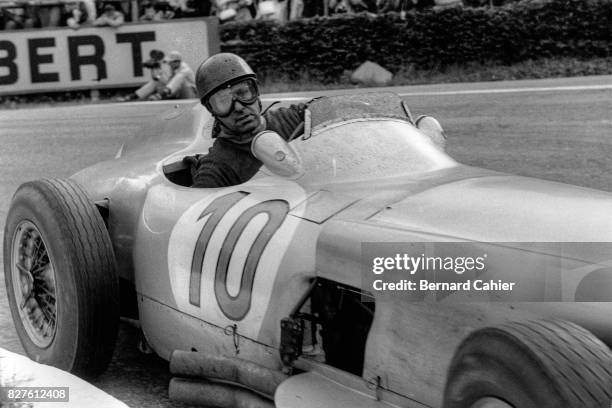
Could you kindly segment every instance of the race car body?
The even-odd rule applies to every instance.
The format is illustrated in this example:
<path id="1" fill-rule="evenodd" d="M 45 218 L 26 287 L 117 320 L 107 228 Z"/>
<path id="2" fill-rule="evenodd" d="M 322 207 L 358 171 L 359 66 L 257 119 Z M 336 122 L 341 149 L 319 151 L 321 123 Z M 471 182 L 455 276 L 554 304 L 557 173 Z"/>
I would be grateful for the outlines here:
<path id="1" fill-rule="evenodd" d="M 134 285 L 141 327 L 150 346 L 167 360 L 175 349 L 242 358 L 273 370 L 291 367 L 309 371 L 282 382 L 276 393 L 276 406 L 336 406 L 350 395 L 363 403 L 436 407 L 442 405 L 447 369 L 460 342 L 474 330 L 504 322 L 554 316 L 579 324 L 607 344 L 612 344 L 611 304 L 574 302 L 578 300 L 612 301 L 609 244 L 612 240 L 612 197 L 610 193 L 465 166 L 448 157 L 434 136 L 418 128 L 402 101 L 391 93 L 322 98 L 311 103 L 302 135 L 280 149 L 255 177 L 242 185 L 207 189 L 191 188 L 189 170 L 181 163 L 184 156 L 207 152 L 213 141 L 211 133 L 213 119 L 201 106 L 170 112 L 124 145 L 116 158 L 93 166 L 71 176 L 103 213 L 120 278 Z M 437 289 L 434 283 L 446 280 L 425 273 L 417 276 L 435 286 L 413 291 L 383 290 L 383 283 L 393 283 L 390 273 L 372 273 L 372 257 L 392 256 L 408 247 L 413 255 L 429 258 L 483 257 L 484 268 L 470 271 L 471 290 Z M 290 177 L 274 175 L 275 160 L 288 162 L 296 154 Z M 253 151 L 267 150 L 263 138 Z M 301 352 L 309 346 L 316 351 L 308 355 Z M 515 404 L 499 397 L 509 408 Z"/>

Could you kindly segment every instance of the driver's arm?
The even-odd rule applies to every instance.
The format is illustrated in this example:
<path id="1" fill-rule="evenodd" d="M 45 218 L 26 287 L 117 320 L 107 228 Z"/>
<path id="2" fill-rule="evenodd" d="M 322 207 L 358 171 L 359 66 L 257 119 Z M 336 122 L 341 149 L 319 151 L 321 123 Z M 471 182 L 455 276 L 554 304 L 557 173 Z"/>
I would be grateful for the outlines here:
<path id="1" fill-rule="evenodd" d="M 281 108 L 271 111 L 265 113 L 266 125 L 266 129 L 274 131 L 280 135 L 285 139 L 288 140 L 295 130 L 304 120 L 304 113 L 308 105 L 301 103 L 303 104 L 294 104 L 287 108 Z"/>
<path id="2" fill-rule="evenodd" d="M 192 187 L 203 188 L 213 188 L 224 187 L 239 184 L 239 179 L 231 167 L 223 163 L 218 163 L 214 164 L 211 160 L 207 160 L 205 157 L 200 159 L 197 166 L 192 166 L 191 169 L 193 182 Z"/>
<path id="3" fill-rule="evenodd" d="M 209 151 L 208 155 L 198 156 L 188 160 L 191 168 L 192 178 L 193 182 L 192 187 L 205 188 L 211 188 L 224 187 L 236 185 L 243 183 L 252 178 L 261 166 L 261 162 L 254 158 L 250 152 L 250 145 L 245 145 L 238 148 L 231 146 L 231 142 L 219 139 L 216 139 Z"/>

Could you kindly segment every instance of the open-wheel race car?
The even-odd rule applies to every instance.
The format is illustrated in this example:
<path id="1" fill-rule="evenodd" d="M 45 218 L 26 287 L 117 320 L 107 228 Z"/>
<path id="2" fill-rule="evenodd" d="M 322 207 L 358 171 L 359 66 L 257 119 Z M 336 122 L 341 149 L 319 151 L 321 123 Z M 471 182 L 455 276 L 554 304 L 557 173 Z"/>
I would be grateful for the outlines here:
<path id="1" fill-rule="evenodd" d="M 222 188 L 191 188 L 191 173 L 182 158 L 209 150 L 213 118 L 201 105 L 171 110 L 125 143 L 115 158 L 84 169 L 68 179 L 46 179 L 24 183 L 14 195 L 5 227 L 4 268 L 10 305 L 19 336 L 29 357 L 88 377 L 103 372 L 112 355 L 120 315 L 138 319 L 148 345 L 169 363 L 176 377 L 170 384 L 171 398 L 217 406 L 338 407 L 551 408 L 608 407 L 612 398 L 612 303 L 612 274 L 607 249 L 612 241 L 612 194 L 462 165 L 444 153 L 444 132 L 432 117 L 413 118 L 403 100 L 389 92 L 317 98 L 310 103 L 303 126 L 290 143 L 269 130 L 254 137 L 251 152 L 265 164 L 256 176 L 244 184 Z M 404 245 L 418 255 L 434 251 L 437 257 L 456 259 L 462 253 L 490 255 L 475 278 L 492 286 L 476 292 L 426 290 L 388 295 L 363 254 L 378 245 Z M 499 291 L 495 284 L 514 281 L 515 291 Z"/>

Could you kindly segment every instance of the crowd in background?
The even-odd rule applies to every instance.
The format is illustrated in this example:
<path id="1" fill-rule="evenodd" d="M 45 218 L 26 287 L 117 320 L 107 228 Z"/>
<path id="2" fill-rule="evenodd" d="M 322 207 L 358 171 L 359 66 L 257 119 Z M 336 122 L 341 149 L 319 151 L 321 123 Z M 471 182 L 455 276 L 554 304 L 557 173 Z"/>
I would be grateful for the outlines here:
<path id="1" fill-rule="evenodd" d="M 247 21 L 253 19 L 274 19 L 282 21 L 319 16 L 329 16 L 343 14 L 366 13 L 374 15 L 391 12 L 403 13 L 415 9 L 423 9 L 433 7 L 439 4 L 460 4 L 462 0 L 280 0 L 234 0 L 217 0 L 215 7 L 216 13 L 222 23 L 228 21 Z"/>
<path id="2" fill-rule="evenodd" d="M 405 12 L 411 9 L 431 8 L 437 4 L 460 4 L 462 0 L 0 0 L 0 29 L 11 30 L 29 28 L 60 27 L 69 27 L 77 29 L 83 26 L 118 26 L 126 22 L 148 22 L 190 17 L 217 16 L 221 23 L 232 21 L 246 21 L 254 19 L 272 19 L 283 21 L 300 18 L 348 13 L 367 13 L 376 14 L 390 12 Z"/>
<path id="3" fill-rule="evenodd" d="M 176 18 L 206 16 L 210 15 L 210 7 L 202 9 L 200 0 L 45 0 L 0 0 L 0 29 L 11 30 L 28 28 L 69 27 L 77 29 L 83 26 L 119 26 L 125 22 L 148 21 L 158 21 Z"/>

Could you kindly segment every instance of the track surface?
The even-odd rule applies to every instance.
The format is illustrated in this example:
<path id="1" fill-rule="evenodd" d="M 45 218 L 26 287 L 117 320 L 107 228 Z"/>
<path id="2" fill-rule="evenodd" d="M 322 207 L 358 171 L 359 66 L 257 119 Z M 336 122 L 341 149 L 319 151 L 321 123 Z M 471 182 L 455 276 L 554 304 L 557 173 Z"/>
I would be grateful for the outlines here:
<path id="1" fill-rule="evenodd" d="M 448 152 L 460 162 L 486 168 L 580 185 L 612 192 L 612 76 L 553 80 L 419 86 L 390 89 L 401 94 L 415 115 L 430 113 L 441 121 L 449 137 Z M 78 170 L 99 161 L 112 158 L 126 136 L 132 134 L 151 118 L 171 106 L 167 103 L 135 103 L 25 109 L 0 112 L 0 221 L 0 239 L 3 234 L 4 222 L 12 194 L 21 182 L 42 177 L 67 177 Z M 168 371 L 166 362 L 154 356 L 141 354 L 136 351 L 137 330 L 122 324 L 118 347 L 111 367 L 95 384 L 130 405 L 136 407 L 178 407 L 167 400 Z M 3 280 L 0 275 L 0 347 L 21 353 L 22 349 L 16 336 L 8 308 Z M 322 93 L 271 96 L 265 100 L 285 99 L 294 100 L 302 96 L 311 97 Z"/>

